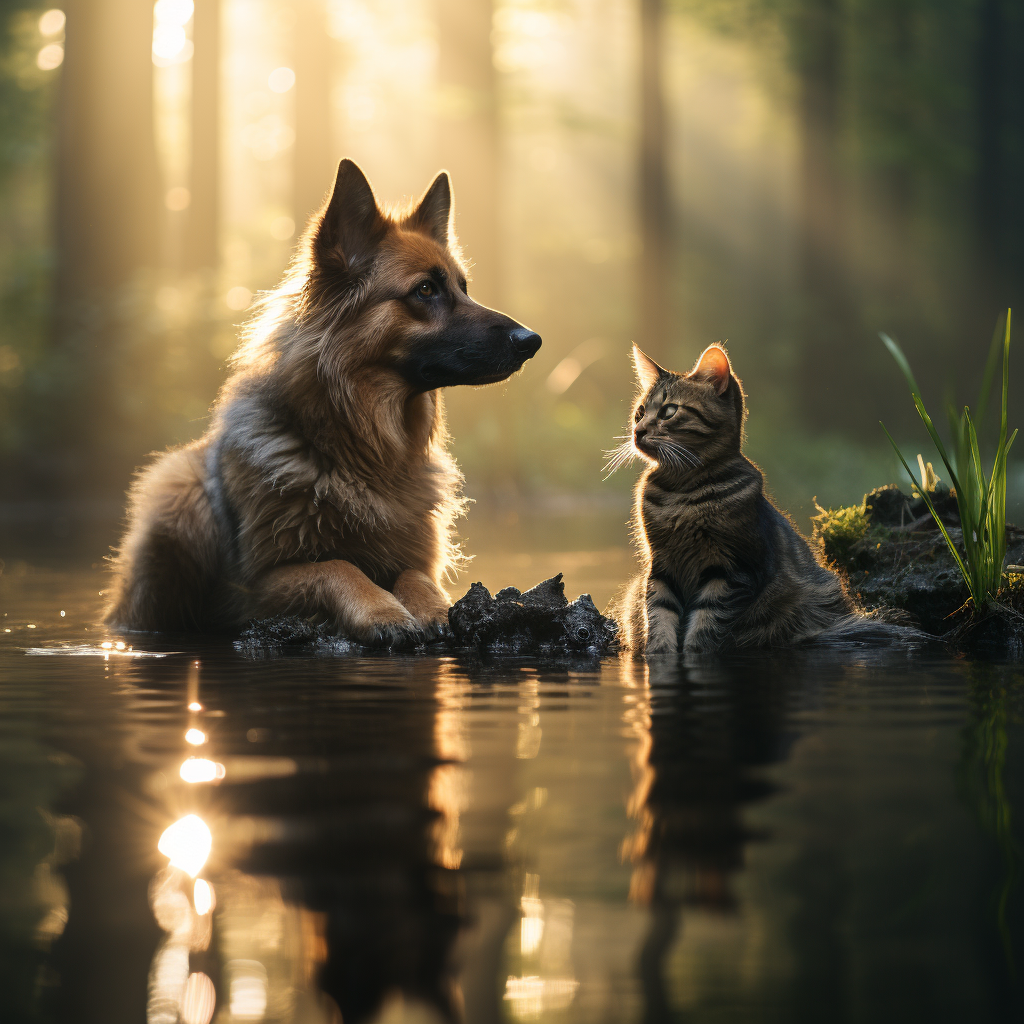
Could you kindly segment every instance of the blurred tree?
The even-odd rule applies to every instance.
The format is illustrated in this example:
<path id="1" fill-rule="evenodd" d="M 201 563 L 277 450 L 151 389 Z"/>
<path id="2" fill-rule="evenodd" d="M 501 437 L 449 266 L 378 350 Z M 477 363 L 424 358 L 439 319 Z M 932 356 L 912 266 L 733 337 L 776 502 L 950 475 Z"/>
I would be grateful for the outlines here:
<path id="1" fill-rule="evenodd" d="M 1003 159 L 1005 64 L 1004 59 L 1006 22 L 1002 0 L 981 0 L 977 9 L 978 22 L 975 101 L 977 124 L 977 156 L 975 177 L 978 256 L 978 297 L 982 310 L 998 305 L 1001 288 Z"/>
<path id="2" fill-rule="evenodd" d="M 70 0 L 66 5 L 66 53 L 62 70 L 58 116 L 58 149 L 56 215 L 58 317 L 68 317 L 75 305 L 98 291 L 124 286 L 142 267 L 155 267 L 159 256 L 160 179 L 154 142 L 151 44 L 153 21 L 151 5 L 133 0 Z"/>
<path id="3" fill-rule="evenodd" d="M 452 174 L 460 240 L 472 264 L 471 293 L 486 305 L 501 307 L 503 268 L 499 203 L 498 109 L 491 39 L 493 15 L 493 0 L 437 0 L 438 29 L 440 48 L 438 70 L 439 150 L 443 164 Z"/>
<path id="4" fill-rule="evenodd" d="M 638 296 L 639 344 L 655 358 L 666 359 L 670 328 L 669 283 L 671 272 L 673 226 L 666 152 L 666 121 L 664 109 L 662 62 L 663 29 L 662 0 L 640 0 L 640 105 L 639 212 L 641 244 Z"/>
<path id="5" fill-rule="evenodd" d="M 818 359 L 806 358 L 801 362 L 806 376 L 800 399 L 814 418 L 835 417 L 837 400 L 843 402 L 845 370 L 858 359 L 856 342 L 860 335 L 858 310 L 851 291 L 848 271 L 847 192 L 842 161 L 843 101 L 846 31 L 843 0 L 798 0 L 793 17 L 793 42 L 798 78 L 798 120 L 801 136 L 799 241 L 801 278 L 803 285 L 801 331 L 804 353 L 822 352 L 827 345 L 832 373 L 823 377 Z"/>
<path id="6" fill-rule="evenodd" d="M 102 479 L 100 468 L 111 467 L 110 442 L 126 427 L 112 412 L 107 392 L 126 351 L 138 343 L 136 330 L 124 335 L 124 301 L 147 268 L 160 264 L 161 184 L 154 138 L 152 56 L 153 13 L 151 5 L 133 0 L 71 0 L 66 5 L 66 51 L 61 73 L 57 118 L 57 150 L 55 204 L 55 301 L 48 399 L 61 403 L 61 414 L 41 422 L 29 466 L 36 475 L 36 488 L 51 492 L 106 490 L 112 481 Z M 123 404 L 132 405 L 136 396 L 117 396 Z"/>
<path id="7" fill-rule="evenodd" d="M 319 209 L 329 190 L 340 154 L 332 133 L 331 93 L 334 47 L 327 32 L 326 15 L 323 0 L 297 0 L 294 9 L 296 14 L 293 63 L 296 73 L 295 98 L 295 143 L 293 149 L 293 196 L 294 218 L 298 232 L 303 230 L 310 216 Z"/>
<path id="8" fill-rule="evenodd" d="M 192 67 L 190 204 L 187 214 L 184 254 L 184 270 L 189 271 L 217 268 L 220 258 L 219 248 L 220 102 L 221 46 L 221 0 L 196 0 L 193 24 L 194 53 Z"/>

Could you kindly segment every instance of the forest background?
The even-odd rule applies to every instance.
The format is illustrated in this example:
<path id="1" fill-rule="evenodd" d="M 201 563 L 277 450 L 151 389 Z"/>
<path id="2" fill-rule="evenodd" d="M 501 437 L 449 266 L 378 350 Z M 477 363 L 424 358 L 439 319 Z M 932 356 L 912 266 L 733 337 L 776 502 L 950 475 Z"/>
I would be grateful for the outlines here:
<path id="1" fill-rule="evenodd" d="M 195 0 L 69 0 L 61 10 L 0 0 L 0 522 L 34 521 L 59 506 L 69 523 L 117 510 L 133 470 L 149 452 L 200 435 L 252 297 L 276 283 L 342 155 L 358 161 L 385 202 L 416 197 L 441 166 L 453 173 L 459 236 L 473 264 L 472 294 L 542 333 L 545 346 L 520 376 L 498 387 L 447 393 L 453 446 L 473 496 L 501 507 L 552 505 L 625 507 L 633 475 L 627 470 L 602 483 L 602 453 L 623 432 L 633 388 L 627 356 L 632 339 L 669 367 L 686 368 L 707 343 L 724 339 L 749 393 L 748 453 L 765 468 L 776 496 L 805 525 L 814 503 L 845 504 L 898 475 L 879 418 L 910 452 L 929 451 L 903 383 L 877 336 L 881 328 L 901 340 L 929 400 L 974 398 L 996 317 L 1024 291 L 1024 11 L 1010 0 Z M 1024 462 L 1010 472 L 1011 515 L 1024 501 Z M 1010 425 L 1022 425 L 1024 389 L 1014 387 Z"/>

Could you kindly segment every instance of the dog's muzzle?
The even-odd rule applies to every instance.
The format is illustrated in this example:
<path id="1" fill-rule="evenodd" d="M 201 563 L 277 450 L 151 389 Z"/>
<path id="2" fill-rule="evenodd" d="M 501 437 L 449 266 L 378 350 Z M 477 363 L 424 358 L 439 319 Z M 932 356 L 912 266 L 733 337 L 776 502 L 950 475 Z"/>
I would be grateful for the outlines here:
<path id="1" fill-rule="evenodd" d="M 541 346 L 542 340 L 538 334 L 524 327 L 518 327 L 510 332 L 510 340 L 516 352 L 525 360 L 534 356 Z"/>

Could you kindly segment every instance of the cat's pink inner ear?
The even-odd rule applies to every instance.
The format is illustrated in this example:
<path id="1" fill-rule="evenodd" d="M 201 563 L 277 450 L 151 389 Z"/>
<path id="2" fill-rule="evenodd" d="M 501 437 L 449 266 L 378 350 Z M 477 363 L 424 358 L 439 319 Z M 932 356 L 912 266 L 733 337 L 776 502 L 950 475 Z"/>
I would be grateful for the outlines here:
<path id="1" fill-rule="evenodd" d="M 731 370 L 728 357 L 724 350 L 718 345 L 711 345 L 702 353 L 690 375 L 696 378 L 708 381 L 714 385 L 718 394 L 723 394 L 728 386 Z"/>

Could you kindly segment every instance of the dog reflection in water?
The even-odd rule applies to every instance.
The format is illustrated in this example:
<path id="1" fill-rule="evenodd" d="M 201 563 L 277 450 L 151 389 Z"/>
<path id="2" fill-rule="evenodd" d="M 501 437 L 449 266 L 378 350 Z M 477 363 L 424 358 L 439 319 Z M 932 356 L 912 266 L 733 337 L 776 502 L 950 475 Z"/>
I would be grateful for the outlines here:
<path id="1" fill-rule="evenodd" d="M 468 756 L 458 704 L 469 683 L 459 669 L 431 658 L 402 661 L 402 695 L 412 699 L 364 703 L 337 702 L 334 687 L 309 691 L 310 701 L 288 702 L 288 687 L 256 710 L 244 690 L 223 689 L 216 699 L 224 719 L 197 718 L 208 738 L 198 759 L 191 744 L 183 743 L 177 774 L 183 787 L 168 789 L 168 809 L 181 816 L 163 829 L 157 849 L 168 860 L 149 885 L 150 908 L 163 933 L 149 970 L 149 1020 L 201 1024 L 216 1020 L 303 1020 L 318 1024 L 354 1024 L 397 1019 L 434 1024 L 480 1017 L 471 1006 L 465 1013 L 454 949 L 459 932 L 467 927 L 458 824 L 465 797 L 462 761 Z M 495 1013 L 501 998 L 492 984 Z"/>
<path id="2" fill-rule="evenodd" d="M 293 270 L 259 305 L 214 409 L 212 426 L 201 440 L 164 454 L 138 475 L 129 496 L 128 527 L 115 560 L 109 624 L 135 630 L 231 629 L 253 617 L 292 613 L 329 621 L 339 633 L 365 644 L 389 646 L 427 641 L 446 629 L 449 600 L 441 581 L 458 560 L 451 524 L 462 509 L 461 476 L 448 452 L 441 388 L 498 382 L 515 373 L 541 346 L 539 335 L 469 297 L 466 272 L 452 231 L 453 205 L 448 175 L 442 172 L 407 213 L 382 212 L 364 175 L 352 161 L 342 160 L 329 202 L 310 224 Z"/>

